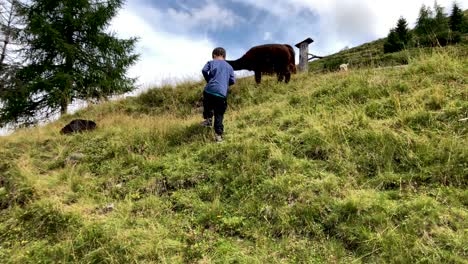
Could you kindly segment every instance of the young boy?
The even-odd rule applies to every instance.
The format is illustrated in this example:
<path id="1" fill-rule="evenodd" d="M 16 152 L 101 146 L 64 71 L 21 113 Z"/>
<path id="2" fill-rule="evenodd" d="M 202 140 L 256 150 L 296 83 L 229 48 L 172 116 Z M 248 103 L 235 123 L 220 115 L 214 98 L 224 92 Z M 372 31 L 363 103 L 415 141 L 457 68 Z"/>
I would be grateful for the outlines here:
<path id="1" fill-rule="evenodd" d="M 213 50 L 212 55 L 213 60 L 206 63 L 202 70 L 202 73 L 207 83 L 204 89 L 203 96 L 203 108 L 204 106 L 203 117 L 205 120 L 200 124 L 208 127 L 212 127 L 212 118 L 214 113 L 214 120 L 215 140 L 218 142 L 222 142 L 223 138 L 222 137 L 224 131 L 223 120 L 227 105 L 227 97 L 229 86 L 234 84 L 235 82 L 234 72 L 232 66 L 225 61 L 226 56 L 226 52 L 224 48 L 218 47 Z"/>

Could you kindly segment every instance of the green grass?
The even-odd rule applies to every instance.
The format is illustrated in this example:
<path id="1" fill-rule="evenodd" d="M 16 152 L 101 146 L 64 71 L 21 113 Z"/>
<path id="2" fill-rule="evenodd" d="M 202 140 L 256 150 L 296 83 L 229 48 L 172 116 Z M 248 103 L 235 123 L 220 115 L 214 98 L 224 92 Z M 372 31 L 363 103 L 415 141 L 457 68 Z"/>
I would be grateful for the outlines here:
<path id="1" fill-rule="evenodd" d="M 268 77 L 258 87 L 252 78 L 241 79 L 233 86 L 225 119 L 226 135 L 224 144 L 214 144 L 213 131 L 197 126 L 201 119 L 201 98 L 203 83 L 185 83 L 175 87 L 162 87 L 133 98 L 96 105 L 42 127 L 20 130 L 0 141 L 0 260 L 7 263 L 54 263 L 58 262 L 103 263 L 466 263 L 468 255 L 467 221 L 468 217 L 468 150 L 467 123 L 459 120 L 468 116 L 468 63 L 466 45 L 441 49 L 409 58 L 409 67 L 382 70 L 360 69 L 344 73 L 298 74 L 286 85 Z M 78 117 L 96 120 L 98 127 L 94 132 L 65 136 L 57 132 L 70 120 Z M 75 153 L 84 154 L 83 159 L 70 163 L 69 156 Z"/>

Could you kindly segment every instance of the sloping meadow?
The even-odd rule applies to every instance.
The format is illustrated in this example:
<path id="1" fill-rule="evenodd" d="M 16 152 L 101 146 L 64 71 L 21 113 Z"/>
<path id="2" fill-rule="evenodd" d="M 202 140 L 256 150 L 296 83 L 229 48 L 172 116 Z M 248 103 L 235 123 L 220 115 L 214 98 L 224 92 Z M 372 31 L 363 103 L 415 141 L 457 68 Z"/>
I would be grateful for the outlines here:
<path id="1" fill-rule="evenodd" d="M 411 59 L 408 67 L 382 70 L 364 69 L 342 73 L 295 75 L 289 84 L 277 83 L 275 78 L 267 78 L 258 87 L 251 78 L 242 79 L 232 88 L 225 120 L 225 143 L 214 144 L 212 131 L 198 126 L 201 119 L 201 98 L 203 83 L 185 83 L 175 87 L 160 87 L 134 98 L 94 106 L 46 126 L 17 132 L 0 140 L 0 260 L 13 263 L 65 262 L 101 263 L 346 263 L 463 263 L 467 258 L 468 144 L 467 135 L 468 93 L 468 60 L 457 51 L 449 48 Z M 97 131 L 69 136 L 59 135 L 60 128 L 72 119 L 77 117 L 95 120 L 98 124 Z"/>

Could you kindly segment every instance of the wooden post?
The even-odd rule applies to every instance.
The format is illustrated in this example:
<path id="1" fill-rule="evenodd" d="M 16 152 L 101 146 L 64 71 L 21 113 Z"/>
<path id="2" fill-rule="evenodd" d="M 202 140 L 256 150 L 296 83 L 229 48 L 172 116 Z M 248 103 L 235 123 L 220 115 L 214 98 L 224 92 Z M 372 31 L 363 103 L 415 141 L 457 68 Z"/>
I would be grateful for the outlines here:
<path id="1" fill-rule="evenodd" d="M 309 55 L 308 48 L 309 44 L 310 44 L 314 41 L 310 38 L 308 38 L 303 41 L 296 44 L 295 46 L 300 49 L 299 58 L 299 63 L 298 70 L 301 72 L 307 72 L 308 70 L 308 60 L 309 62 L 308 55 Z"/>

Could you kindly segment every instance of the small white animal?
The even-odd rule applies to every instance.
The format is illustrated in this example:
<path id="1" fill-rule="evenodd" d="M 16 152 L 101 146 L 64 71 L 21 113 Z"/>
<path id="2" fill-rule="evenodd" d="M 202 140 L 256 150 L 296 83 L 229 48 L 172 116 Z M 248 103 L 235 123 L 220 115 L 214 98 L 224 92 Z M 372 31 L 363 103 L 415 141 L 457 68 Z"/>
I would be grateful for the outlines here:
<path id="1" fill-rule="evenodd" d="M 340 67 L 340 71 L 348 71 L 348 63 L 344 64 L 342 64 L 338 67 Z"/>

